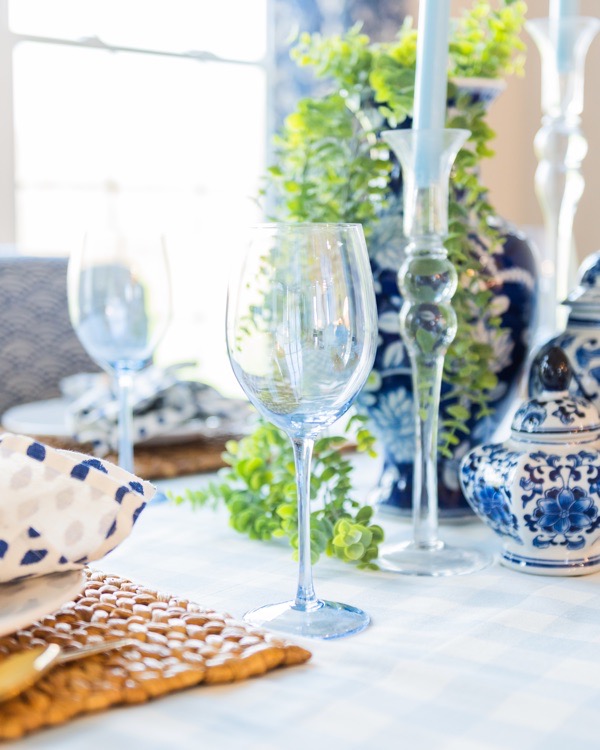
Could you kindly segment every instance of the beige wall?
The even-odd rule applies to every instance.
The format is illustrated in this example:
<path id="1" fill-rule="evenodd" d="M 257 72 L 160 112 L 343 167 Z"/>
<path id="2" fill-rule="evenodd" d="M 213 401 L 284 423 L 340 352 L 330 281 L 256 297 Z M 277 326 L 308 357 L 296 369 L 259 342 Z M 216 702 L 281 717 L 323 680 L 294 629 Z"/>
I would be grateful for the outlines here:
<path id="1" fill-rule="evenodd" d="M 525 75 L 521 78 L 512 77 L 507 82 L 507 89 L 490 109 L 489 122 L 498 135 L 495 142 L 496 155 L 485 164 L 482 171 L 483 179 L 490 189 L 490 197 L 499 214 L 521 227 L 542 225 L 542 219 L 534 188 L 534 176 L 537 162 L 533 149 L 533 140 L 541 122 L 540 67 L 539 52 L 525 31 L 522 37 L 527 45 L 527 58 Z M 583 166 L 586 187 L 575 220 L 575 241 L 580 259 L 600 248 L 600 86 L 600 34 L 592 44 L 587 58 L 584 114 L 582 120 L 582 130 L 590 146 Z M 528 0 L 528 18 L 548 16 L 549 0 Z M 600 0 L 580 0 L 580 14 L 600 17 Z M 452 0 L 452 12 L 457 15 L 461 7 L 470 7 L 470 0 Z M 418 0 L 410 0 L 412 14 L 417 18 Z"/>

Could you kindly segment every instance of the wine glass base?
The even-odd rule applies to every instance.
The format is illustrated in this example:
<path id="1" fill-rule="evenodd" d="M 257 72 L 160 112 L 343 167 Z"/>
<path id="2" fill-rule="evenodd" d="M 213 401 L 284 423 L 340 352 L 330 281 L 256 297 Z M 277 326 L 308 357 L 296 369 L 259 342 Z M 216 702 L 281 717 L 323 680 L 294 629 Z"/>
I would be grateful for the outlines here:
<path id="1" fill-rule="evenodd" d="M 248 612 L 242 617 L 245 621 L 253 625 L 258 626 L 296 636 L 323 639 L 335 639 L 355 634 L 365 629 L 371 621 L 369 615 L 357 608 L 346 604 L 328 601 L 318 600 L 313 608 L 309 610 L 297 607 L 294 600 L 271 605 L 266 605 Z"/>
<path id="2" fill-rule="evenodd" d="M 469 574 L 479 571 L 490 565 L 493 560 L 493 556 L 481 551 L 470 548 L 457 548 L 438 542 L 434 547 L 421 547 L 410 541 L 393 545 L 384 545 L 381 550 L 378 562 L 382 570 L 396 573 L 419 576 L 445 576 Z"/>

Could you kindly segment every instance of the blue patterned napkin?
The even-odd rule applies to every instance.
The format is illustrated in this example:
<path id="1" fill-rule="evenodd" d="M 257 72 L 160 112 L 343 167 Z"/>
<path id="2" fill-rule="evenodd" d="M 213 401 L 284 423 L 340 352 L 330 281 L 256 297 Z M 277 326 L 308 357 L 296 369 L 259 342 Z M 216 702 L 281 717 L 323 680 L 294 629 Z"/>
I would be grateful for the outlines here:
<path id="1" fill-rule="evenodd" d="M 0 584 L 19 578 L 75 569 L 103 557 L 128 536 L 140 513 L 156 492 L 153 485 L 108 462 L 79 453 L 55 449 L 27 437 L 6 433 L 0 436 Z"/>
<path id="2" fill-rule="evenodd" d="M 202 436 L 207 437 L 218 428 L 229 425 L 229 432 L 238 432 L 248 415 L 248 405 L 244 402 L 222 397 L 214 388 L 195 380 L 184 379 L 181 372 L 190 365 L 184 364 L 164 369 L 154 366 L 147 368 L 135 376 L 132 396 L 134 437 L 134 443 L 149 441 L 154 438 L 171 436 L 174 440 Z M 80 374 L 62 380 L 61 387 L 64 395 L 72 399 L 68 412 L 68 426 L 71 434 L 77 442 L 93 443 L 95 455 L 102 456 L 118 449 L 118 404 L 106 374 Z"/>

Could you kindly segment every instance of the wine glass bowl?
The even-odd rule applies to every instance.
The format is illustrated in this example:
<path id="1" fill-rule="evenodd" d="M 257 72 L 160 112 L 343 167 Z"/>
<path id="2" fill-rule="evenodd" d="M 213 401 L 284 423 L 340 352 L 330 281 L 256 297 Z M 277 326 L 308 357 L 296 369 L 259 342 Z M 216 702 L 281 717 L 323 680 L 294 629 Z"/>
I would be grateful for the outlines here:
<path id="1" fill-rule="evenodd" d="M 107 232 L 87 233 L 80 249 L 70 256 L 68 271 L 68 289 L 69 311 L 73 326 L 80 341 L 93 360 L 112 375 L 119 400 L 119 464 L 128 471 L 133 471 L 132 415 L 129 401 L 133 375 L 151 362 L 156 348 L 166 331 L 170 320 L 171 310 L 170 282 L 165 241 L 160 235 L 124 235 Z"/>
<path id="2" fill-rule="evenodd" d="M 252 403 L 275 424 L 289 434 L 317 434 L 347 411 L 368 375 L 373 363 L 374 354 L 372 325 L 376 319 L 371 292 L 372 282 L 363 237 L 361 225 L 331 225 L 294 224 L 277 226 L 267 225 L 251 230 L 252 237 L 242 272 L 243 284 L 236 284 L 235 299 L 230 299 L 228 322 L 228 346 L 230 359 L 235 375 Z"/>
<path id="3" fill-rule="evenodd" d="M 263 416 L 285 432 L 291 439 L 294 450 L 298 488 L 299 548 L 299 582 L 296 600 L 259 608 L 245 616 L 249 621 L 299 635 L 332 638 L 360 631 L 368 624 L 369 616 L 355 607 L 317 599 L 314 593 L 310 563 L 310 519 L 309 496 L 310 464 L 314 439 L 348 410 L 370 373 L 375 355 L 377 335 L 377 317 L 373 284 L 362 227 L 357 224 L 275 224 L 251 228 L 245 259 L 230 283 L 227 311 L 227 331 L 228 351 L 234 373 L 251 402 Z"/>

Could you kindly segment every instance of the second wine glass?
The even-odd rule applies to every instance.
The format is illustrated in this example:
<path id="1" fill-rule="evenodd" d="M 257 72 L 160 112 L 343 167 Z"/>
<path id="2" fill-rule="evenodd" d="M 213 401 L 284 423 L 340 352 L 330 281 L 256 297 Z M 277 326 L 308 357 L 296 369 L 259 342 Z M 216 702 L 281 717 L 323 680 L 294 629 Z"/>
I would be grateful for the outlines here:
<path id="1" fill-rule="evenodd" d="M 150 363 L 156 348 L 168 327 L 171 313 L 171 291 L 165 239 L 158 235 L 123 235 L 106 232 L 93 232 L 87 234 L 79 251 L 72 254 L 68 269 L 68 292 L 70 317 L 75 330 L 83 346 L 95 361 L 113 377 L 119 405 L 118 418 L 118 440 L 119 466 L 130 472 L 134 471 L 131 393 L 134 375 Z"/>
<path id="2" fill-rule="evenodd" d="M 245 615 L 246 621 L 297 635 L 330 639 L 358 632 L 367 626 L 370 616 L 354 606 L 318 599 L 314 590 L 311 565 L 310 470 L 314 440 L 321 432 L 347 411 L 369 375 L 374 361 L 377 337 L 377 318 L 373 282 L 362 227 L 357 224 L 281 224 L 259 226 L 252 229 L 244 262 L 230 285 L 227 313 L 227 336 L 229 357 L 236 377 L 252 403 L 261 414 L 287 434 L 293 445 L 297 486 L 299 576 L 295 600 L 261 607 Z"/>

